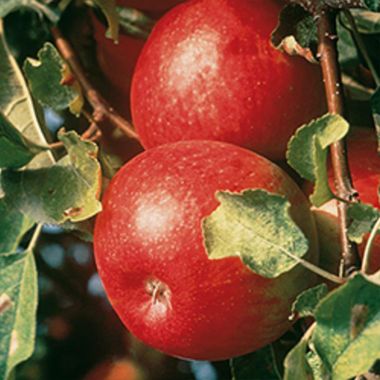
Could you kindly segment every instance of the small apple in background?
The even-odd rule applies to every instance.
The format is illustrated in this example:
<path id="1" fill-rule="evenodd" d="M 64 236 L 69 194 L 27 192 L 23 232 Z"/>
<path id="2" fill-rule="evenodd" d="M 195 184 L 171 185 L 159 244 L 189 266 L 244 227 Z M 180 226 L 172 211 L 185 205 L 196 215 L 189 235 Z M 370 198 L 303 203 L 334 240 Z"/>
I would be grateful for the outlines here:
<path id="1" fill-rule="evenodd" d="M 106 27 L 97 17 L 92 11 L 91 13 L 94 37 L 96 44 L 96 52 L 98 64 L 108 83 L 109 88 L 107 94 L 109 98 L 109 102 L 126 118 L 130 118 L 130 110 L 128 106 L 131 82 L 133 71 L 139 55 L 145 43 L 145 40 L 125 34 L 121 29 L 118 44 L 105 36 L 106 31 Z"/>
<path id="2" fill-rule="evenodd" d="M 131 99 L 132 119 L 141 139 L 142 145 L 146 148 L 181 140 L 213 140 L 224 141 L 248 148 L 271 159 L 284 159 L 287 141 L 298 127 L 323 113 L 325 108 L 323 84 L 319 66 L 314 65 L 299 57 L 290 57 L 276 50 L 270 43 L 271 34 L 276 26 L 283 2 L 274 0 L 237 0 L 233 1 L 219 0 L 195 0 L 180 5 L 174 8 L 158 21 L 146 43 L 137 63 L 132 83 Z"/>
<path id="3" fill-rule="evenodd" d="M 348 140 L 348 156 L 350 168 L 354 186 L 359 193 L 361 202 L 371 204 L 376 208 L 380 208 L 378 194 L 378 190 L 380 183 L 380 158 L 377 153 L 377 143 L 376 134 L 373 129 L 361 128 L 355 128 L 350 133 Z M 314 208 L 313 211 L 316 219 L 319 237 L 321 266 L 333 273 L 337 273 L 339 266 L 341 251 L 339 237 L 339 226 L 337 214 L 337 203 L 334 199 L 319 208 Z M 372 273 L 380 269 L 380 236 L 377 236 L 374 243 L 370 266 L 370 270 Z M 363 243 L 359 245 L 359 251 L 362 257 L 367 241 L 366 237 Z M 333 173 L 330 169 L 329 174 L 330 185 L 333 186 Z M 311 193 L 310 185 L 306 185 L 306 192 Z"/>
<path id="4" fill-rule="evenodd" d="M 260 188 L 286 196 L 291 204 L 290 213 L 310 242 L 309 260 L 316 262 L 317 249 L 315 225 L 306 199 L 296 184 L 278 167 L 259 155 L 239 147 L 215 141 L 187 141 L 161 146 L 144 152 L 125 165 L 112 180 L 103 198 L 103 210 L 97 217 L 94 238 L 95 257 L 98 271 L 112 305 L 128 329 L 143 342 L 172 356 L 203 360 L 221 360 L 256 350 L 280 337 L 290 326 L 288 318 L 292 302 L 298 293 L 312 284 L 315 277 L 300 266 L 275 279 L 266 279 L 252 272 L 236 257 L 219 260 L 209 260 L 205 251 L 200 221 L 220 205 L 214 195 L 219 190 L 240 191 L 251 188 Z"/>
<path id="5" fill-rule="evenodd" d="M 85 376 L 84 380 L 145 380 L 147 379 L 142 370 L 136 363 L 131 360 L 109 360 L 101 363 L 94 368 Z"/>

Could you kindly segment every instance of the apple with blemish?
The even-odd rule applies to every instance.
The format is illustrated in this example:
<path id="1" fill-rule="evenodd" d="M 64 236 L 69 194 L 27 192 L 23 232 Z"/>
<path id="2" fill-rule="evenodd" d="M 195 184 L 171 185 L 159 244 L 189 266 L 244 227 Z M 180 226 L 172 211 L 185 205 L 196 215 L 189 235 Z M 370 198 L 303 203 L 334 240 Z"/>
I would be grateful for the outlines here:
<path id="1" fill-rule="evenodd" d="M 307 200 L 298 187 L 281 169 L 266 159 L 250 151 L 230 144 L 212 141 L 184 141 L 153 148 L 137 156 L 123 167 L 112 180 L 103 198 L 103 210 L 97 217 L 94 238 L 96 264 L 110 301 L 120 318 L 133 334 L 147 344 L 170 355 L 198 360 L 220 360 L 240 355 L 258 349 L 280 337 L 290 326 L 289 319 L 291 303 L 300 292 L 312 284 L 314 276 L 299 266 L 275 279 L 264 278 L 249 270 L 238 257 L 209 260 L 204 245 L 201 224 L 203 218 L 211 214 L 219 206 L 214 193 L 222 190 L 237 192 L 252 188 L 261 188 L 287 197 L 291 203 L 290 214 L 309 240 L 311 246 L 306 258 L 316 263 L 317 247 L 315 226 Z"/>

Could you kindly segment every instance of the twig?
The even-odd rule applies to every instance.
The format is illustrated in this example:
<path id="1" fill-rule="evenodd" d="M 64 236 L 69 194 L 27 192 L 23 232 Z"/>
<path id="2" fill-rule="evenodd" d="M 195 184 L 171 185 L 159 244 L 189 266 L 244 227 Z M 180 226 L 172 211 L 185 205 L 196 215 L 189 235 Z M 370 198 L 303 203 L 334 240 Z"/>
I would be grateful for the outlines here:
<path id="1" fill-rule="evenodd" d="M 380 227 L 380 217 L 375 224 L 371 232 L 366 245 L 362 263 L 361 271 L 364 273 L 368 273 L 368 272 L 370 268 L 370 262 L 372 250 L 372 247 L 378 231 L 379 231 Z"/>
<path id="2" fill-rule="evenodd" d="M 73 74 L 80 84 L 84 92 L 85 97 L 94 109 L 94 113 L 93 113 L 95 122 L 100 122 L 103 120 L 108 120 L 113 125 L 124 132 L 127 136 L 138 140 L 138 136 L 131 124 L 116 112 L 91 84 L 87 77 L 70 44 L 57 27 L 54 27 L 50 30 L 55 41 L 55 44 L 60 53 L 72 70 Z"/>
<path id="3" fill-rule="evenodd" d="M 319 37 L 319 53 L 322 69 L 325 87 L 328 109 L 330 113 L 344 115 L 344 109 L 341 76 L 337 54 L 336 13 L 326 9 L 320 14 L 318 27 Z M 330 149 L 337 196 L 349 202 L 356 201 L 358 196 L 352 185 L 344 141 L 342 140 L 333 144 Z M 360 259 L 356 245 L 350 242 L 347 235 L 349 220 L 347 216 L 347 204 L 343 202 L 338 202 L 338 211 L 340 230 L 340 238 L 344 263 L 345 275 L 349 275 L 353 271 L 359 269 L 360 265 Z"/>
<path id="4" fill-rule="evenodd" d="M 354 18 L 350 10 L 346 9 L 345 8 L 344 13 L 351 27 L 352 34 L 359 49 L 362 54 L 364 59 L 366 62 L 376 84 L 376 86 L 380 86 L 380 78 L 374 65 L 369 55 L 363 39 L 359 32 Z"/>

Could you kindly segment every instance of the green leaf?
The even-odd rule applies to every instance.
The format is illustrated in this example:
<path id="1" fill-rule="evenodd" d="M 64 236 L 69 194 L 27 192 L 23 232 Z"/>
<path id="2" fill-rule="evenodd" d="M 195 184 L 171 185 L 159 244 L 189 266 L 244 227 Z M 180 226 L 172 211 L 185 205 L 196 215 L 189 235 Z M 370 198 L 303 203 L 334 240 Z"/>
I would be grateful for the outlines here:
<path id="1" fill-rule="evenodd" d="M 326 284 L 321 284 L 311 288 L 304 291 L 297 297 L 292 306 L 292 314 L 302 318 L 303 317 L 312 316 L 314 315 L 314 311 L 320 301 L 326 296 L 328 292 L 328 288 Z"/>
<path id="2" fill-rule="evenodd" d="M 105 16 L 107 20 L 108 25 L 108 29 L 106 35 L 110 38 L 116 41 L 118 40 L 119 28 L 119 18 L 118 14 L 116 10 L 116 0 L 93 0 L 94 3 L 101 9 Z"/>
<path id="3" fill-rule="evenodd" d="M 36 322 L 37 296 L 37 274 L 34 259 L 32 252 L 27 251 L 22 253 L 13 253 L 5 255 L 0 255 L 0 379 L 6 379 L 16 365 L 30 357 L 34 349 Z"/>
<path id="4" fill-rule="evenodd" d="M 278 365 L 276 360 L 273 346 L 269 345 L 260 350 L 246 355 L 231 359 L 230 362 L 231 371 L 233 376 L 233 380 L 281 380 L 282 378 L 277 367 Z"/>
<path id="5" fill-rule="evenodd" d="M 42 16 L 46 16 L 51 22 L 56 23 L 59 21 L 60 15 L 59 9 L 47 4 L 47 2 L 42 0 L 1 0 L 0 5 L 0 18 L 3 18 L 10 13 L 22 7 L 26 7 L 35 11 Z"/>
<path id="6" fill-rule="evenodd" d="M 345 119 L 339 115 L 327 114 L 322 117 L 298 129 L 296 133 L 290 140 L 288 145 L 287 158 L 288 164 L 296 170 L 300 176 L 315 183 L 314 193 L 310 197 L 311 202 L 318 207 L 325 203 L 334 197 L 328 183 L 327 161 L 328 155 L 328 147 L 341 139 L 348 133 L 349 125 Z"/>
<path id="7" fill-rule="evenodd" d="M 312 371 L 311 367 L 306 359 L 306 355 L 308 348 L 310 337 L 313 331 L 314 327 L 313 325 L 305 334 L 300 341 L 288 354 L 285 359 L 284 364 L 285 371 L 284 376 L 284 380 L 313 380 Z"/>
<path id="8" fill-rule="evenodd" d="M 120 7 L 116 8 L 119 18 L 120 28 L 126 33 L 137 38 L 147 39 L 154 25 L 154 20 L 145 15 L 145 13 L 132 8 Z"/>
<path id="9" fill-rule="evenodd" d="M 46 146 L 47 142 L 37 117 L 35 109 L 26 84 L 17 64 L 10 53 L 5 41 L 3 29 L 2 21 L 0 18 L 0 108 L 5 116 L 12 125 L 19 130 L 25 138 L 37 145 Z M 46 152 L 41 154 L 31 163 L 33 167 L 48 166 L 55 162 L 51 152 Z"/>
<path id="10" fill-rule="evenodd" d="M 36 222 L 61 224 L 68 221 L 77 222 L 86 220 L 100 211 L 101 205 L 98 199 L 100 194 L 101 180 L 100 164 L 97 160 L 97 145 L 88 141 L 82 141 L 75 132 L 71 131 L 67 133 L 58 135 L 69 153 L 55 165 L 47 168 L 16 171 L 7 170 L 2 172 L 2 179 L 3 189 L 10 204 L 17 208 Z"/>
<path id="11" fill-rule="evenodd" d="M 37 154 L 48 149 L 37 145 L 33 143 L 23 136 L 5 117 L 0 110 L 0 169 L 5 168 L 9 168 L 14 169 L 22 167 L 29 163 Z"/>
<path id="12" fill-rule="evenodd" d="M 101 146 L 99 150 L 99 160 L 102 168 L 102 172 L 105 177 L 109 179 L 113 179 L 112 178 L 116 173 L 123 165 L 123 163 L 121 159 L 117 156 L 109 152 L 108 152 Z"/>
<path id="13" fill-rule="evenodd" d="M 286 52 L 291 55 L 300 55 L 312 62 L 316 62 L 315 58 L 318 48 L 318 37 L 316 21 L 312 14 L 311 14 L 298 4 L 287 4 L 282 10 L 279 19 L 279 23 L 275 30 L 272 34 L 271 39 L 273 44 L 276 48 Z"/>
<path id="14" fill-rule="evenodd" d="M 44 47 L 38 51 L 38 60 L 29 58 L 25 61 L 24 70 L 34 97 L 45 107 L 50 107 L 56 110 L 61 110 L 69 108 L 72 113 L 79 114 L 83 106 L 84 101 L 82 96 L 80 87 L 72 75 L 69 68 L 56 49 L 51 43 L 45 43 Z"/>
<path id="15" fill-rule="evenodd" d="M 374 122 L 376 129 L 378 144 L 378 151 L 380 154 L 380 86 L 371 97 L 371 102 L 372 114 Z"/>
<path id="16" fill-rule="evenodd" d="M 342 68 L 346 70 L 351 70 L 357 66 L 360 63 L 358 50 L 352 37 L 351 33 L 341 22 L 337 22 L 338 43 L 337 43 L 339 55 L 339 62 Z M 340 14 L 339 21 L 342 18 L 343 12 L 341 12 Z"/>
<path id="17" fill-rule="evenodd" d="M 210 259 L 221 259 L 233 256 L 237 256 L 254 272 L 264 277 L 273 278 L 289 271 L 297 265 L 298 259 L 305 255 L 308 249 L 308 242 L 302 232 L 290 217 L 289 212 L 290 204 L 284 197 L 261 190 L 247 190 L 241 193 L 217 192 L 216 197 L 221 204 L 212 214 L 204 219 L 202 225 L 207 252 Z"/>
<path id="18" fill-rule="evenodd" d="M 359 33 L 364 34 L 380 34 L 380 13 L 376 12 L 371 12 L 367 10 L 352 10 L 351 13 L 355 20 L 356 27 Z M 352 29 L 345 15 L 342 13 L 341 17 L 344 24 L 347 28 Z"/>
<path id="19" fill-rule="evenodd" d="M 32 227 L 33 223 L 30 219 L 26 217 L 6 203 L 4 199 L 0 199 L 0 253 L 6 253 L 11 252 L 16 250 L 24 234 Z"/>
<path id="20" fill-rule="evenodd" d="M 375 12 L 379 12 L 380 10 L 380 1 L 378 0 L 363 0 L 364 4 L 366 5 L 368 9 Z M 349 2 L 349 0 L 344 0 L 347 2 Z"/>
<path id="21" fill-rule="evenodd" d="M 359 375 L 367 371 L 379 356 L 380 348 L 380 286 L 361 274 L 357 274 L 345 284 L 328 295 L 319 305 L 315 313 L 317 324 L 313 336 L 312 341 L 317 352 L 324 364 L 332 374 L 333 380 L 345 380 Z"/>
<path id="22" fill-rule="evenodd" d="M 363 241 L 364 235 L 370 232 L 374 226 L 376 222 L 380 217 L 380 211 L 371 205 L 367 204 L 358 203 L 356 204 L 351 204 L 348 206 L 347 215 L 352 221 L 349 227 L 348 232 L 348 236 L 350 240 L 360 245 Z"/>

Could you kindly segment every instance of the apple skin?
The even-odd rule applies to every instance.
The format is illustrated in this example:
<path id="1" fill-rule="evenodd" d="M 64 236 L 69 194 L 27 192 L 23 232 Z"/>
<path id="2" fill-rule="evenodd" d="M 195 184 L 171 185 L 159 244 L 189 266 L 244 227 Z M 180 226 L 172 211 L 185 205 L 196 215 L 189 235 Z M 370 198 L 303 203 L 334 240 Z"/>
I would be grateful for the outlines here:
<path id="1" fill-rule="evenodd" d="M 131 100 L 132 118 L 144 147 L 149 148 L 166 143 L 182 140 L 215 140 L 228 142 L 251 149 L 271 159 L 284 159 L 288 139 L 298 127 L 323 113 L 325 109 L 323 83 L 319 67 L 299 57 L 290 57 L 278 51 L 271 45 L 270 36 L 278 22 L 278 17 L 283 3 L 275 0 L 196 0 L 181 4 L 170 11 L 156 24 L 138 60 L 132 81 Z"/>
<path id="2" fill-rule="evenodd" d="M 375 133 L 372 129 L 362 128 L 354 128 L 350 133 L 348 140 L 348 156 L 351 173 L 355 189 L 359 192 L 360 198 L 363 203 L 371 204 L 375 207 L 380 209 L 380 206 L 377 191 L 380 184 L 380 158 L 377 154 L 377 142 Z M 337 209 L 337 203 L 334 199 L 319 208 L 313 208 L 318 230 L 320 249 L 320 263 L 321 267 L 333 273 L 338 273 L 340 258 L 341 247 L 340 249 L 338 214 Z M 380 269 L 380 236 L 377 236 L 374 242 L 370 265 L 370 273 L 373 273 Z M 368 234 L 364 239 L 363 243 L 359 245 L 359 252 L 362 258 L 368 237 Z M 329 181 L 331 186 L 333 186 L 333 173 L 330 168 L 329 175 Z M 307 195 L 311 192 L 311 185 L 307 183 L 306 188 Z"/>
<path id="3" fill-rule="evenodd" d="M 125 325 L 134 335 L 147 344 L 172 356 L 201 360 L 221 360 L 256 350 L 280 337 L 290 326 L 288 318 L 292 302 L 298 293 L 313 283 L 315 277 L 299 266 L 275 279 L 266 279 L 251 272 L 237 256 L 220 260 L 209 260 L 204 247 L 201 226 L 202 219 L 218 207 L 215 191 L 226 190 L 237 192 L 251 188 L 260 188 L 286 196 L 291 203 L 290 213 L 310 241 L 309 260 L 317 262 L 317 247 L 315 226 L 307 200 L 295 183 L 276 165 L 248 150 L 225 143 L 210 141 L 187 141 L 165 145 L 146 151 L 126 164 L 111 181 L 103 201 L 103 211 L 97 216 L 94 238 L 96 264 L 111 304 Z"/>

